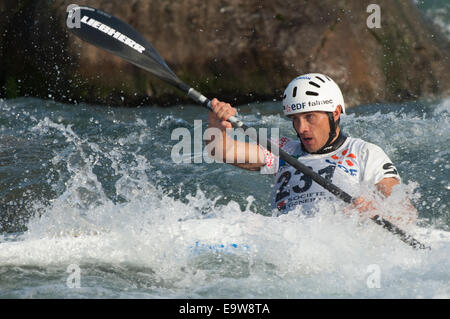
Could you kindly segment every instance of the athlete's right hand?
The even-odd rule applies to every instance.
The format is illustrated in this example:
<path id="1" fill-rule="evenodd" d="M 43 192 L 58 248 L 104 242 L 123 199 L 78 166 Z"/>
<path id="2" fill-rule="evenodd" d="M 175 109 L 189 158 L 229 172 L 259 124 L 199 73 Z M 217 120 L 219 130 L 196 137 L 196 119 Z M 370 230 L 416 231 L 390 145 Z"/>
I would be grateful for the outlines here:
<path id="1" fill-rule="evenodd" d="M 231 123 L 227 121 L 231 116 L 235 116 L 238 111 L 228 103 L 222 102 L 215 98 L 211 100 L 211 104 L 212 110 L 209 114 L 209 126 L 218 128 L 222 130 L 226 130 L 228 128 L 232 128 Z"/>

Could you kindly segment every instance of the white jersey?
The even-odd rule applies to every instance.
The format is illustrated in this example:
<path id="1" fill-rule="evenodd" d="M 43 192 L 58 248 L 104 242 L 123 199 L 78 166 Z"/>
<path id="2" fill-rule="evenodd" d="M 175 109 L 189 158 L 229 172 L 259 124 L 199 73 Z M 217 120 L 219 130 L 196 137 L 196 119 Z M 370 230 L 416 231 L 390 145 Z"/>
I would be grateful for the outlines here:
<path id="1" fill-rule="evenodd" d="M 383 150 L 377 146 L 357 138 L 347 137 L 343 144 L 337 149 L 327 154 L 310 154 L 303 151 L 299 140 L 294 140 L 284 137 L 279 140 L 280 148 L 334 184 L 353 197 L 359 196 L 362 184 L 373 186 L 385 178 L 393 177 L 400 180 L 397 170 Z M 278 209 L 280 213 L 287 213 L 298 205 L 302 205 L 302 212 L 306 214 L 312 214 L 316 203 L 323 200 L 332 201 L 337 199 L 334 195 L 305 175 L 270 152 L 265 149 L 265 165 L 261 169 L 261 174 L 275 174 L 272 196 L 272 209 Z"/>

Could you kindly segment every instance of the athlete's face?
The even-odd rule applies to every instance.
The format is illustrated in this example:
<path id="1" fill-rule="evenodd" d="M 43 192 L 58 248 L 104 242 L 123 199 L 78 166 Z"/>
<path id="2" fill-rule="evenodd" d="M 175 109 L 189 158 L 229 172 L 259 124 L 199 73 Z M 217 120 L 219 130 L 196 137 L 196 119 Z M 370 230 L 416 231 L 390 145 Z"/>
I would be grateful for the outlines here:
<path id="1" fill-rule="evenodd" d="M 328 141 L 330 130 L 329 120 L 327 114 L 324 112 L 314 111 L 316 112 L 308 112 L 295 114 L 290 116 L 293 122 L 293 125 L 299 136 L 303 145 L 308 152 L 315 152 L 321 149 L 325 144 Z M 340 115 L 335 113 L 335 121 Z"/>

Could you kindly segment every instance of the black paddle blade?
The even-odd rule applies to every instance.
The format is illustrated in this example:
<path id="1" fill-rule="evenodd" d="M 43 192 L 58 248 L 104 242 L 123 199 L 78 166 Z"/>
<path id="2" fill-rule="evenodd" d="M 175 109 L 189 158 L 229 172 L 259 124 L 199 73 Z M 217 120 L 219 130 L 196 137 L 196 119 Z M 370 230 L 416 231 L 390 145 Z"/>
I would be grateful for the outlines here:
<path id="1" fill-rule="evenodd" d="M 162 80 L 174 85 L 187 93 L 189 88 L 179 80 L 177 76 L 173 73 L 159 54 L 147 40 L 129 25 L 109 14 L 97 9 L 84 6 L 75 6 L 67 13 L 66 18 L 68 29 L 74 34 L 83 40 L 116 55 L 137 66 L 150 72 Z"/>

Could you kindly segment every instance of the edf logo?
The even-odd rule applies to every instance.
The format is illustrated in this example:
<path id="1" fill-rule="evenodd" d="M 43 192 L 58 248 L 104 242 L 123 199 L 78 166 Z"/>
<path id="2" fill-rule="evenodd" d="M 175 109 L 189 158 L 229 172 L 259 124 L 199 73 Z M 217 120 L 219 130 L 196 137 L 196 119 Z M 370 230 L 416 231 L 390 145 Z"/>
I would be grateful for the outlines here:
<path id="1" fill-rule="evenodd" d="M 305 107 L 305 102 L 301 103 L 293 104 L 292 103 L 291 108 L 292 111 L 297 110 L 304 109 Z"/>

